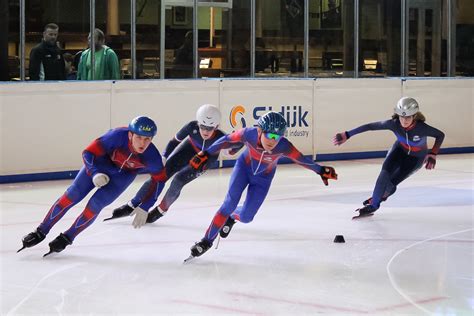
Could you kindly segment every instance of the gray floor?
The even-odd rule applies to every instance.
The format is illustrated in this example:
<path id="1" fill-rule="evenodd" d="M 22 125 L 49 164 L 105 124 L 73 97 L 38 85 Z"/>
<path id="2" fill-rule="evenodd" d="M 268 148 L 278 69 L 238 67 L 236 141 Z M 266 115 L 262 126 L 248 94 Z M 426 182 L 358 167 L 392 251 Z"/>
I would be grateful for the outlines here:
<path id="1" fill-rule="evenodd" d="M 1 185 L 1 293 L 1 315 L 82 315 L 121 314 L 280 315 L 308 315 L 321 314 L 344 315 L 362 314 L 385 315 L 473 315 L 474 304 L 473 197 L 473 155 L 445 155 L 439 157 L 435 171 L 421 170 L 400 186 L 398 192 L 372 217 L 357 221 L 351 220 L 355 209 L 370 195 L 382 160 L 341 161 L 328 164 L 336 167 L 341 179 L 325 188 L 316 174 L 295 165 L 280 165 L 267 200 L 251 224 L 237 223 L 229 237 L 221 241 L 217 250 L 213 249 L 188 264 L 182 264 L 194 242 L 200 240 L 226 193 L 230 169 L 211 171 L 185 188 L 181 197 L 166 216 L 155 223 L 136 230 L 131 225 L 131 217 L 113 222 L 101 222 L 117 206 L 126 202 L 145 179 L 141 177 L 114 204 L 103 210 L 96 222 L 76 238 L 75 242 L 62 253 L 43 258 L 48 242 L 70 226 L 85 205 L 84 201 L 68 212 L 40 245 L 17 254 L 22 236 L 35 228 L 57 197 L 62 194 L 71 181 L 59 181 Z M 347 243 L 341 244 L 332 243 L 336 234 L 343 234 Z"/>

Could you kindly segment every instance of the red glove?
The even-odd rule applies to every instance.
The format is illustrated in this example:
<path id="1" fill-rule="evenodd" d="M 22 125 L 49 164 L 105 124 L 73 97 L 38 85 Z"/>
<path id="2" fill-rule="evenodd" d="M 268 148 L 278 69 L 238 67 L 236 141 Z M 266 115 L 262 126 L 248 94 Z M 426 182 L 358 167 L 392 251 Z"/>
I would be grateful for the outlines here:
<path id="1" fill-rule="evenodd" d="M 424 160 L 425 166 L 426 169 L 429 170 L 434 169 L 436 164 L 436 155 L 432 153 L 428 153 L 430 154 L 427 154 Z"/>
<path id="2" fill-rule="evenodd" d="M 322 172 L 320 175 L 323 182 L 327 187 L 328 185 L 328 179 L 338 180 L 337 179 L 337 175 L 334 168 L 329 166 L 321 166 L 322 168 Z"/>
<path id="3" fill-rule="evenodd" d="M 208 155 L 207 152 L 203 151 L 201 151 L 192 158 L 189 162 L 190 166 L 194 169 L 197 170 L 203 170 L 205 166 L 208 159 Z"/>
<path id="4" fill-rule="evenodd" d="M 333 144 L 336 145 L 341 145 L 346 142 L 349 137 L 348 133 L 346 132 L 341 132 L 343 133 L 338 133 L 334 136 L 333 140 Z"/>

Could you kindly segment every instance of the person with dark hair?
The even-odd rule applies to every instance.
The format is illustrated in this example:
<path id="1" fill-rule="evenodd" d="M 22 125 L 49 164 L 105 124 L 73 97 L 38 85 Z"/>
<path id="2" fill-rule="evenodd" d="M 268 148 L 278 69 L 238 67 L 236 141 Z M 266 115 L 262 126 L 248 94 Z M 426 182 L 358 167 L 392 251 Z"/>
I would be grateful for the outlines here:
<path id="1" fill-rule="evenodd" d="M 408 97 L 402 97 L 396 105 L 392 119 L 384 121 L 371 123 L 360 126 L 354 129 L 336 134 L 333 140 L 334 145 L 342 145 L 351 137 L 364 132 L 376 130 L 389 130 L 393 132 L 397 139 L 388 153 L 384 161 L 381 172 L 378 177 L 371 197 L 363 202 L 363 206 L 355 211 L 360 213 L 352 219 L 370 216 L 379 209 L 381 203 L 387 200 L 389 196 L 394 194 L 399 184 L 422 167 L 423 163 L 428 170 L 434 169 L 436 162 L 436 156 L 438 153 L 445 136 L 443 132 L 425 123 L 425 117 L 419 110 L 418 102 L 414 98 Z M 431 150 L 428 153 L 427 142 L 427 137 L 435 137 L 435 142 Z"/>
<path id="2" fill-rule="evenodd" d="M 190 163 L 193 168 L 199 170 L 205 166 L 210 156 L 215 154 L 221 150 L 237 144 L 244 144 L 247 148 L 239 157 L 233 169 L 227 194 L 223 203 L 215 215 L 202 240 L 191 247 L 191 255 L 185 262 L 195 257 L 200 256 L 208 251 L 219 234 L 223 239 L 227 237 L 236 221 L 243 223 L 251 222 L 263 203 L 269 190 L 276 171 L 278 160 L 283 157 L 289 158 L 296 163 L 320 175 L 323 182 L 327 187 L 329 179 L 337 180 L 337 175 L 333 167 L 321 166 L 305 156 L 299 151 L 294 146 L 288 139 L 284 137 L 287 125 L 285 118 L 279 113 L 271 111 L 258 118 L 258 127 L 244 128 L 221 138 L 206 150 L 201 152 L 194 156 Z M 237 206 L 246 187 L 247 193 L 243 206 Z"/>
<path id="3" fill-rule="evenodd" d="M 95 49 L 94 60 L 94 77 L 92 77 L 91 54 L 91 49 L 89 48 L 82 52 L 78 67 L 77 80 L 113 80 L 120 79 L 120 68 L 118 58 L 115 52 L 109 47 L 105 45 L 105 34 L 99 29 L 95 29 L 94 34 Z M 88 39 L 89 43 L 89 47 L 91 47 L 91 36 L 89 33 Z"/>
<path id="4" fill-rule="evenodd" d="M 54 225 L 75 205 L 87 196 L 93 189 L 98 188 L 92 195 L 83 211 L 76 219 L 70 228 L 49 243 L 50 251 L 45 256 L 55 252 L 62 252 L 69 244 L 70 246 L 78 235 L 95 221 L 102 209 L 119 197 L 134 180 L 139 173 L 150 173 L 151 180 L 147 188 L 143 190 L 142 203 L 129 215 L 135 215 L 132 225 L 137 229 L 145 224 L 148 214 L 148 210 L 156 201 L 164 186 L 166 179 L 166 173 L 162 163 L 162 157 L 151 141 L 157 132 L 157 127 L 153 120 L 145 116 L 140 116 L 133 119 L 128 126 L 112 129 L 92 142 L 82 153 L 84 164 L 71 185 L 66 191 L 51 207 L 43 220 L 36 230 L 25 236 L 22 240 L 23 246 L 18 252 L 26 248 L 32 247 L 43 241 Z"/>
<path id="5" fill-rule="evenodd" d="M 59 27 L 53 23 L 49 23 L 44 28 L 42 41 L 32 49 L 30 53 L 29 70 L 29 76 L 30 80 L 40 81 L 49 80 L 66 80 L 66 75 L 65 62 L 60 48 L 57 43 Z"/>

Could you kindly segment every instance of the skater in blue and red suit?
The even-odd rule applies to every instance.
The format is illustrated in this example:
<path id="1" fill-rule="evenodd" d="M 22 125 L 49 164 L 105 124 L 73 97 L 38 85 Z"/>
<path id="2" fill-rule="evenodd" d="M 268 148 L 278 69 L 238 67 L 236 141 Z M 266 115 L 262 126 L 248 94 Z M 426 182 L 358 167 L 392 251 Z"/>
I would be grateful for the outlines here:
<path id="1" fill-rule="evenodd" d="M 93 223 L 102 209 L 118 198 L 133 181 L 138 173 L 149 173 L 152 179 L 148 187 L 143 191 L 142 202 L 132 213 L 135 217 L 133 223 L 134 228 L 142 226 L 146 221 L 148 209 L 156 202 L 157 198 L 164 186 L 166 175 L 162 163 L 161 155 L 152 142 L 157 130 L 156 124 L 149 117 L 141 116 L 132 120 L 128 127 L 113 129 L 94 141 L 82 153 L 84 164 L 72 184 L 60 198 L 53 204 L 43 221 L 36 230 L 23 238 L 23 247 L 19 251 L 25 248 L 32 247 L 44 240 L 51 229 L 66 213 L 69 209 L 78 203 L 91 191 L 96 187 L 98 188 L 88 202 L 84 210 L 77 218 L 70 228 L 49 243 L 50 251 L 47 255 L 54 252 L 61 252 L 67 245 L 71 245 L 77 235 Z"/>
<path id="2" fill-rule="evenodd" d="M 245 223 L 251 222 L 264 201 L 271 185 L 276 169 L 278 160 L 283 157 L 287 157 L 302 166 L 315 172 L 320 175 L 325 185 L 328 185 L 328 179 L 337 179 L 337 175 L 333 167 L 322 166 L 303 156 L 284 135 L 287 124 L 283 116 L 276 112 L 269 112 L 258 119 L 258 127 L 245 128 L 223 137 L 205 151 L 201 152 L 192 159 L 190 163 L 194 168 L 199 169 L 206 163 L 208 156 L 237 143 L 243 143 L 247 148 L 239 157 L 233 169 L 227 195 L 224 202 L 215 215 L 202 240 L 194 245 L 191 249 L 191 257 L 197 257 L 206 252 L 212 245 L 219 233 L 222 238 L 227 237 L 236 220 Z M 247 195 L 242 206 L 238 208 L 238 203 L 245 188 L 247 188 Z"/>
<path id="3" fill-rule="evenodd" d="M 202 175 L 205 170 L 196 170 L 189 165 L 191 158 L 199 152 L 208 148 L 216 141 L 225 135 L 218 127 L 220 123 L 221 115 L 219 110 L 216 106 L 209 104 L 205 104 L 200 106 L 196 113 L 196 120 L 190 122 L 181 128 L 172 140 L 168 143 L 163 155 L 166 160 L 165 167 L 168 180 L 173 177 L 170 186 L 159 205 L 148 213 L 147 223 L 152 223 L 165 215 L 172 204 L 176 201 L 185 185 Z M 135 197 L 128 203 L 114 210 L 111 218 L 105 219 L 108 220 L 118 218 L 129 215 L 140 203 L 141 191 L 149 185 L 146 182 Z M 218 159 L 219 151 L 215 154 L 210 156 L 208 162 L 213 163 Z M 231 153 L 239 150 L 241 147 L 230 149 Z"/>
<path id="4" fill-rule="evenodd" d="M 385 159 L 380 173 L 377 179 L 373 192 L 372 197 L 363 202 L 363 207 L 356 210 L 359 214 L 352 219 L 369 216 L 379 209 L 381 202 L 385 201 L 390 196 L 394 194 L 399 184 L 422 167 L 424 163 L 427 170 L 434 169 L 436 162 L 436 156 L 438 153 L 445 136 L 443 132 L 425 123 L 425 117 L 419 110 L 419 106 L 416 100 L 410 97 L 403 97 L 398 102 L 394 109 L 394 113 L 392 119 L 384 121 L 371 123 L 360 126 L 352 130 L 336 134 L 333 141 L 335 145 L 340 145 L 346 142 L 350 137 L 367 131 L 380 130 L 391 130 L 395 135 L 397 139 L 388 153 Z M 435 140 L 432 150 L 428 151 L 427 142 L 427 137 L 433 137 Z"/>

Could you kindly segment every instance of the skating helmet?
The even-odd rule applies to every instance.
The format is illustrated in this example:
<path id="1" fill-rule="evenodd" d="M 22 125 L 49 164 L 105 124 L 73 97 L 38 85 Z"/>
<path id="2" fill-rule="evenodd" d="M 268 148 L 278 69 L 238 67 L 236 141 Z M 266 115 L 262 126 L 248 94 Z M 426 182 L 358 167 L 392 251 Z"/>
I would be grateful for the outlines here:
<path id="1" fill-rule="evenodd" d="M 144 116 L 139 116 L 135 118 L 129 123 L 129 129 L 132 133 L 143 136 L 148 137 L 153 137 L 156 135 L 157 131 L 157 127 L 154 121 L 148 117 Z"/>
<path id="2" fill-rule="evenodd" d="M 220 124 L 221 116 L 220 110 L 215 106 L 211 104 L 205 104 L 201 106 L 200 106 L 196 113 L 196 119 L 199 125 L 202 125 L 206 127 L 211 127 L 215 128 Z"/>
<path id="3" fill-rule="evenodd" d="M 276 112 L 270 111 L 259 118 L 257 123 L 260 128 L 261 128 L 263 132 L 267 133 L 271 133 L 283 136 L 286 130 L 287 124 L 285 119 L 280 113 Z"/>
<path id="4" fill-rule="evenodd" d="M 402 97 L 397 103 L 396 107 L 394 108 L 394 112 L 400 116 L 404 117 L 409 116 L 411 116 L 415 114 L 419 111 L 419 106 L 417 102 L 414 98 L 408 97 Z"/>

